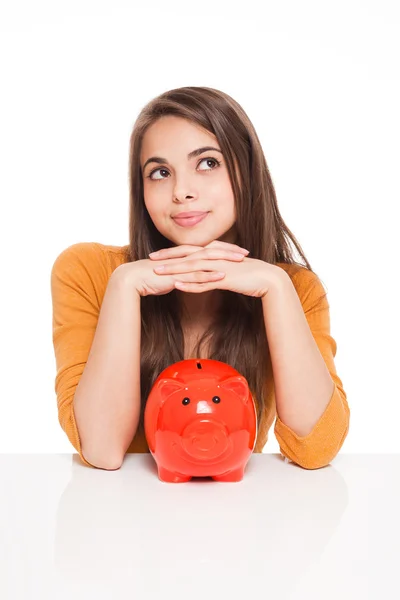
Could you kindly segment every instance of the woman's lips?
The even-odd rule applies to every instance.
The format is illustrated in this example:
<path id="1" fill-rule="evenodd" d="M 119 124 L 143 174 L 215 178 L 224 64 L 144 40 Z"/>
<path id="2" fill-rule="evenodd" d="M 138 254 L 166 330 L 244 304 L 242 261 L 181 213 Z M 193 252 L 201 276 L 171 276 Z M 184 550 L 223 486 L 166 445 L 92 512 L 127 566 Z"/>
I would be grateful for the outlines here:
<path id="1" fill-rule="evenodd" d="M 210 213 L 208 212 L 205 213 L 197 216 L 182 218 L 180 218 L 176 217 L 172 219 L 180 226 L 185 227 L 189 227 L 194 225 L 205 219 L 205 217 Z"/>

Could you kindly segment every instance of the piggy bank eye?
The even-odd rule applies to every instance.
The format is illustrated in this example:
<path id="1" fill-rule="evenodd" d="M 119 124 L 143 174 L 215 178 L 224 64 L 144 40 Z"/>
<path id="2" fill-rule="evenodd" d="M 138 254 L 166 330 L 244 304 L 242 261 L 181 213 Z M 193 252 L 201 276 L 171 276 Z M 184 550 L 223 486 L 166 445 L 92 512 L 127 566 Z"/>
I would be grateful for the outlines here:
<path id="1" fill-rule="evenodd" d="M 213 402 L 216 403 L 220 403 L 221 399 L 220 401 L 220 397 L 216 396 L 215 395 L 212 399 Z"/>
<path id="2" fill-rule="evenodd" d="M 186 397 L 185 397 L 182 402 L 182 404 L 186 405 L 190 403 L 190 398 Z"/>

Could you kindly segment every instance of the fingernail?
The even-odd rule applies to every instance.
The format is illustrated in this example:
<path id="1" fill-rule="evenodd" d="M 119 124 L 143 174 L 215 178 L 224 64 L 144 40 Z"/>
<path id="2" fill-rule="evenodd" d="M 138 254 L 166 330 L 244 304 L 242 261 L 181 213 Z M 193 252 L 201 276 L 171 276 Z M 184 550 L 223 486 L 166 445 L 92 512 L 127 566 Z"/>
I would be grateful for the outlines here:
<path id="1" fill-rule="evenodd" d="M 157 251 L 150 253 L 149 256 L 155 256 L 159 254 L 159 252 Z"/>
<path id="2" fill-rule="evenodd" d="M 243 256 L 243 253 L 234 253 L 234 256 L 240 258 L 244 257 Z"/>

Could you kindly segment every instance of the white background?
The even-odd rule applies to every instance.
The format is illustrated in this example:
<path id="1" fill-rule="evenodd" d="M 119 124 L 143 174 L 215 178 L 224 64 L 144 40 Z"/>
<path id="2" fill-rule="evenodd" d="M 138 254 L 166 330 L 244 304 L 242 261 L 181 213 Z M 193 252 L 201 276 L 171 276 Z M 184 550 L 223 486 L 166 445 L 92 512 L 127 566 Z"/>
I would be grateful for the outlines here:
<path id="1" fill-rule="evenodd" d="M 51 268 L 57 255 L 72 243 L 90 241 L 116 245 L 128 244 L 128 167 L 129 137 L 136 118 L 146 102 L 168 89 L 189 85 L 214 87 L 231 95 L 240 103 L 256 127 L 273 179 L 282 216 L 328 290 L 331 318 L 331 333 L 337 343 L 336 367 L 345 389 L 351 411 L 350 431 L 341 451 L 348 453 L 384 453 L 400 451 L 399 406 L 399 266 L 396 241 L 399 198 L 400 12 L 396 1 L 314 0 L 261 2 L 150 2 L 147 7 L 136 2 L 118 1 L 19 2 L 14 0 L 0 5 L 0 92 L 1 304 L 1 332 L 0 453 L 75 452 L 58 422 L 54 383 L 56 371 L 52 341 Z M 264 452 L 279 452 L 272 425 Z"/>

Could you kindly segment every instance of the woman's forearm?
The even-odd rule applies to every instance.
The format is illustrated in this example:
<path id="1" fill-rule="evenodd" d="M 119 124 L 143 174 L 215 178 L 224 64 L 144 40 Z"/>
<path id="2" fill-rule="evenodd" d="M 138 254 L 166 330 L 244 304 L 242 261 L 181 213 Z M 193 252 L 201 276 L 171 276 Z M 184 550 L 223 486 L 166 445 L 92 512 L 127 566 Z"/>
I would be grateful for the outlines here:
<path id="1" fill-rule="evenodd" d="M 300 436 L 305 436 L 309 434 L 324 412 L 334 392 L 334 383 L 310 329 L 299 298 L 292 282 L 287 273 L 282 273 L 282 277 L 262 299 L 263 312 L 273 371 L 277 414 L 282 422 Z"/>
<path id="2" fill-rule="evenodd" d="M 136 432 L 140 415 L 140 341 L 141 331 L 140 296 L 132 280 L 126 276 L 126 269 L 122 271 L 117 268 L 110 278 L 102 303 L 96 330 L 86 365 L 76 390 L 73 404 L 75 417 L 81 441 L 82 453 L 88 462 L 100 468 L 115 469 L 121 466 L 125 454 Z"/>

